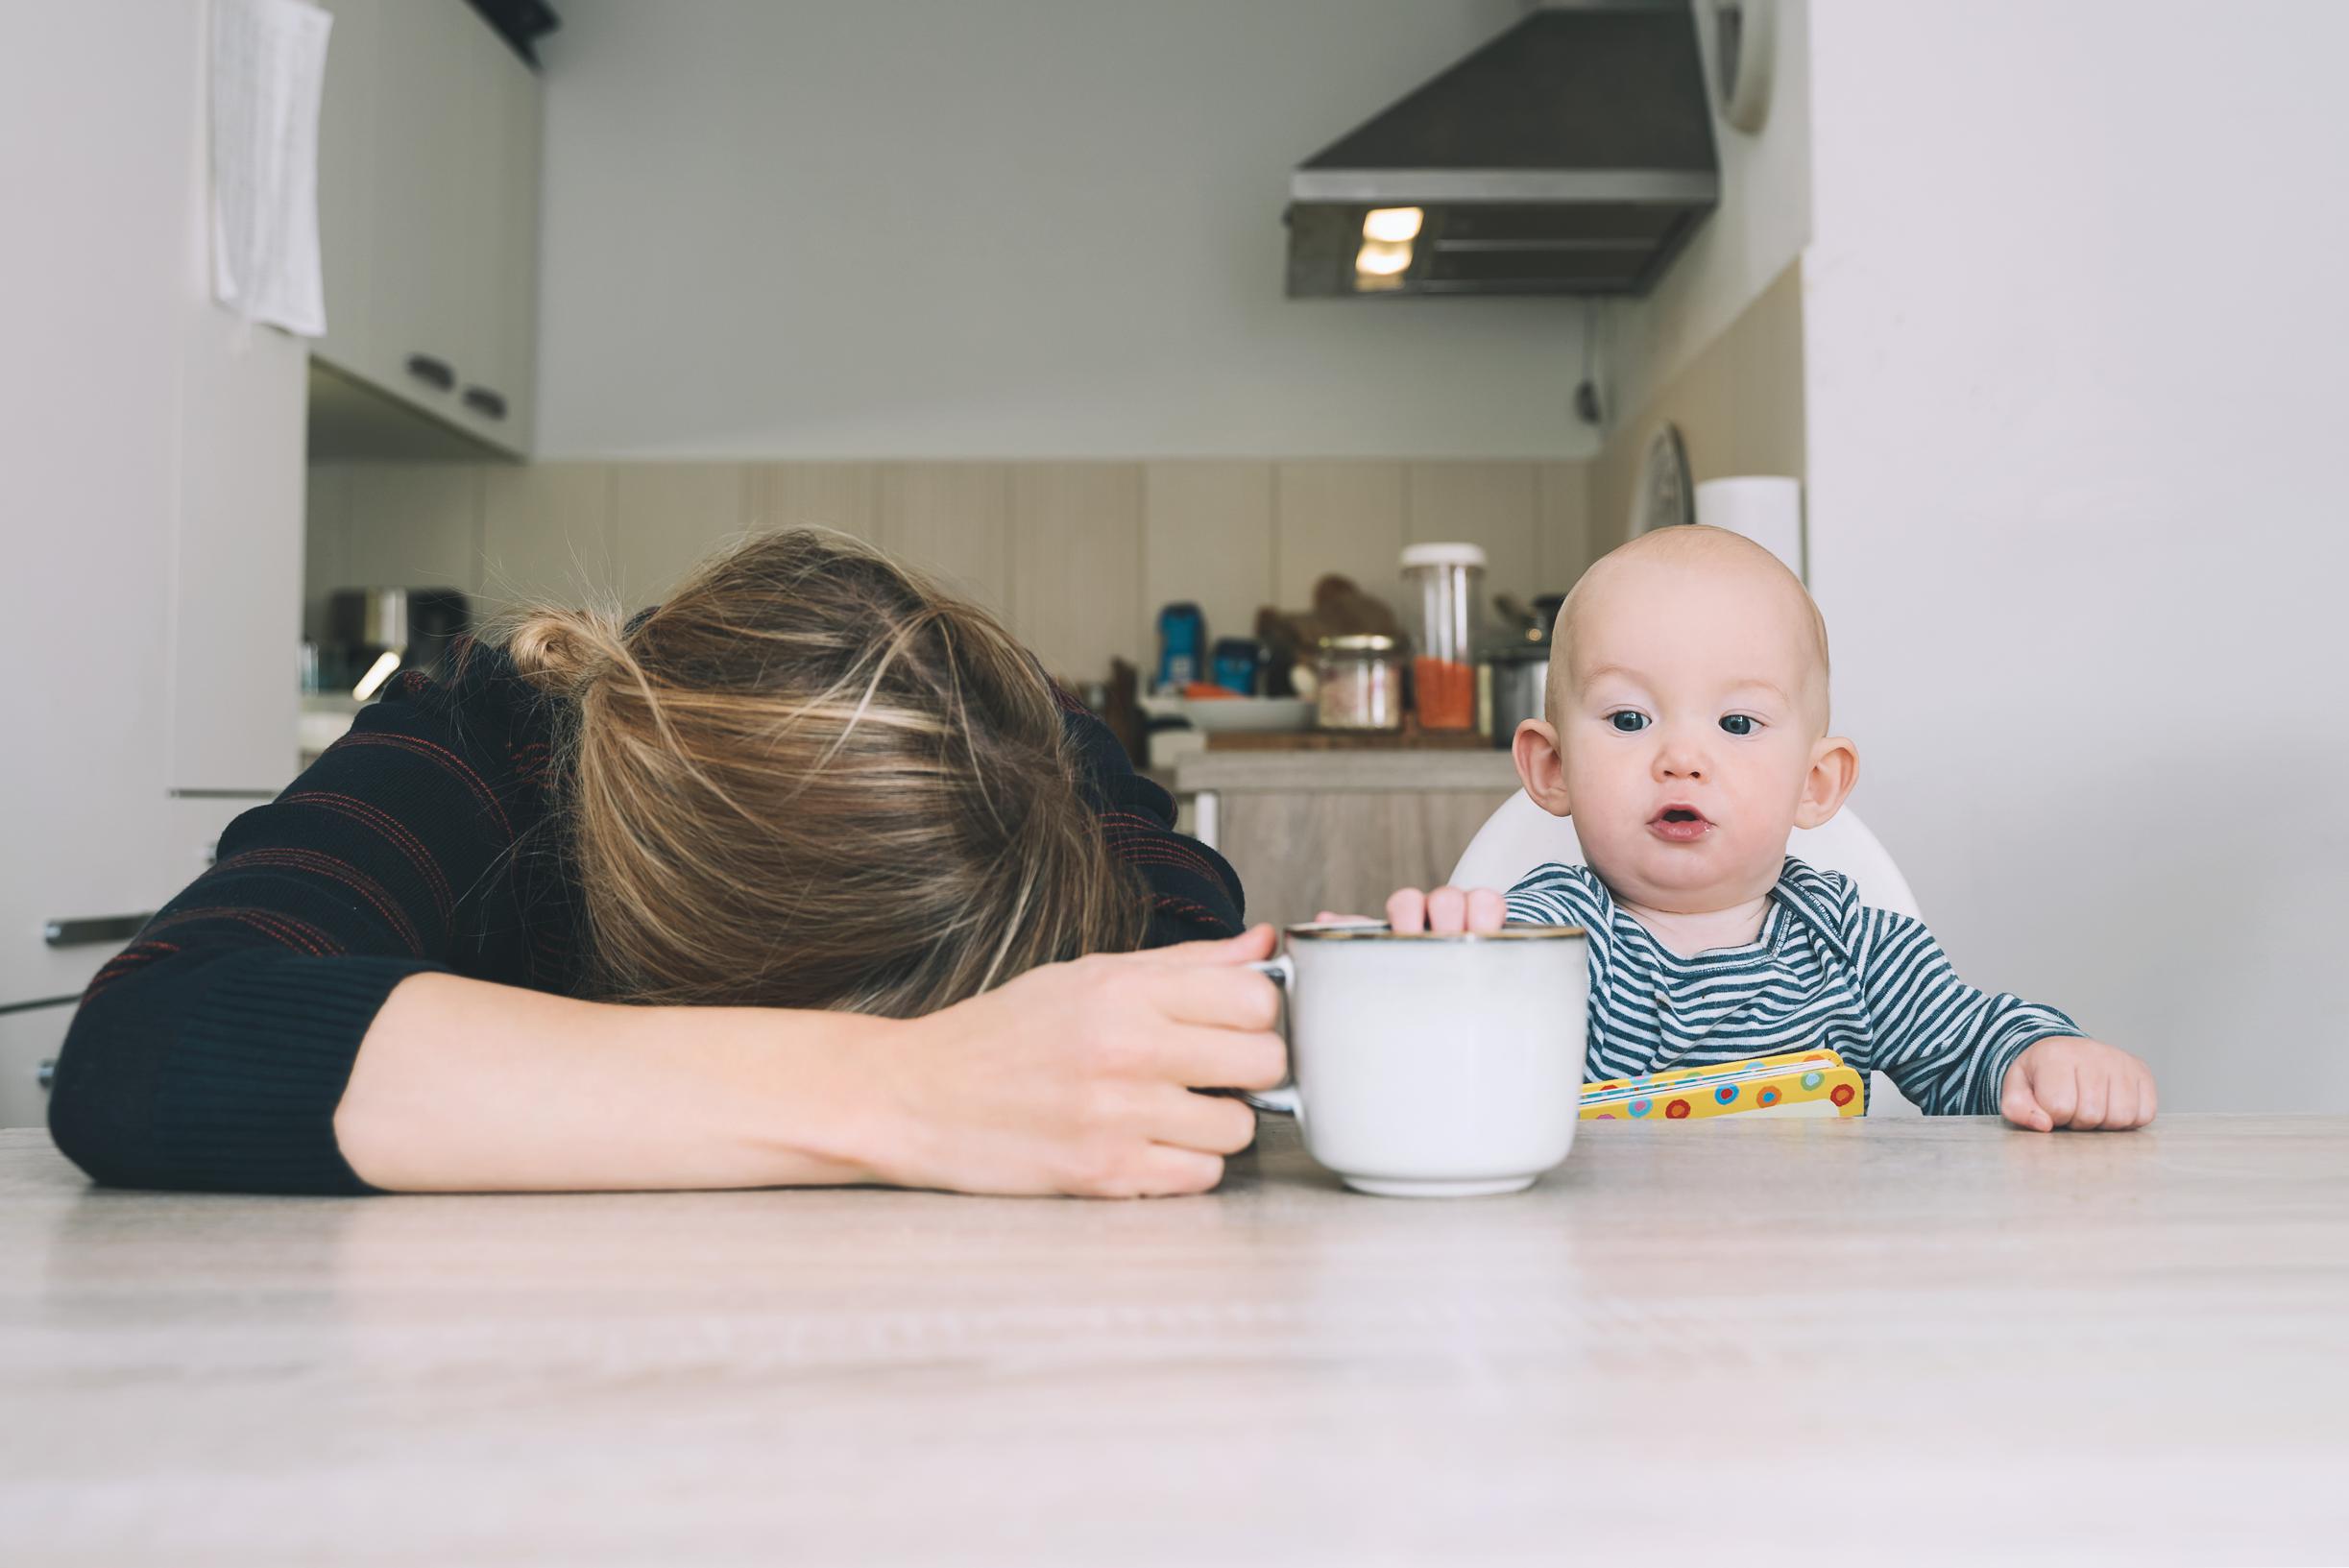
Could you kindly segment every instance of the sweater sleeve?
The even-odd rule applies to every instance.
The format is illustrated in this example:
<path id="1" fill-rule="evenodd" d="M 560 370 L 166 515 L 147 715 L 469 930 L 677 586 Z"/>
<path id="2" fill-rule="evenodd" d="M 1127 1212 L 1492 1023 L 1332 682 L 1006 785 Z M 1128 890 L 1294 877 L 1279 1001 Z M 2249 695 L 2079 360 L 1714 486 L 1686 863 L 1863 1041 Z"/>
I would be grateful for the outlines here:
<path id="1" fill-rule="evenodd" d="M 1609 918 L 1594 876 L 1584 866 L 1550 862 L 1535 868 L 1506 891 L 1507 923 L 1514 925 L 1571 925 L 1584 927 L 1586 940 L 1595 951 L 1609 936 Z"/>
<path id="2" fill-rule="evenodd" d="M 1077 754 L 1111 852 L 1137 874 L 1148 889 L 1150 910 L 1144 945 L 1151 948 L 1237 934 L 1243 929 L 1244 893 L 1237 874 L 1215 850 L 1174 831 L 1174 802 L 1163 787 L 1135 772 L 1110 729 L 1065 692 L 1059 692 L 1065 731 Z"/>
<path id="3" fill-rule="evenodd" d="M 406 677 L 396 698 L 363 709 L 351 730 L 275 801 L 240 815 L 222 837 L 215 865 L 161 908 L 127 949 L 99 971 L 85 993 L 59 1060 L 49 1117 L 57 1146 L 96 1180 L 118 1186 L 346 1194 L 366 1190 L 340 1154 L 331 1123 L 364 1034 L 391 990 L 410 975 L 457 966 L 461 909 L 514 841 L 517 801 L 499 798 L 496 770 L 462 741 L 448 705 L 412 700 L 428 688 L 421 675 Z"/>
<path id="4" fill-rule="evenodd" d="M 1856 957 L 1873 1050 L 1872 1066 L 1888 1073 L 1900 1090 L 1928 1115 L 1996 1115 L 2004 1075 L 2016 1058 L 2040 1038 L 2081 1035 L 2075 1023 L 2059 1010 L 2007 994 L 1991 995 L 1963 982 L 1927 929 L 1913 917 L 1862 906 L 1855 917 Z"/>

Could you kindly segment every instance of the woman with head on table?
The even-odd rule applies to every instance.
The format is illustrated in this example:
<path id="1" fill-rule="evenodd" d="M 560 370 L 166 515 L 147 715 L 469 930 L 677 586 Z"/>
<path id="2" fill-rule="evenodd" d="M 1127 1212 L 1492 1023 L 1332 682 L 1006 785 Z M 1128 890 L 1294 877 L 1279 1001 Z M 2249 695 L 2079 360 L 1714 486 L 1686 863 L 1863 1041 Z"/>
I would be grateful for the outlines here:
<path id="1" fill-rule="evenodd" d="M 1172 802 L 990 617 L 842 536 L 797 530 L 759 538 L 711 560 L 637 618 L 551 611 L 518 620 L 501 642 L 461 645 L 446 685 L 411 671 L 278 799 L 236 819 L 212 868 L 168 904 L 89 984 L 58 1066 L 50 1120 L 59 1146 L 99 1181 L 127 1185 L 295 1192 L 700 1188 L 869 1183 L 991 1193 L 1150 1195 L 1209 1189 L 1254 1126 L 1245 1104 L 1196 1088 L 1271 1086 L 1284 1071 L 1271 983 L 1245 966 L 1270 953 L 1270 929 L 1242 932 L 1239 881 L 1218 855 L 1172 831 Z"/>

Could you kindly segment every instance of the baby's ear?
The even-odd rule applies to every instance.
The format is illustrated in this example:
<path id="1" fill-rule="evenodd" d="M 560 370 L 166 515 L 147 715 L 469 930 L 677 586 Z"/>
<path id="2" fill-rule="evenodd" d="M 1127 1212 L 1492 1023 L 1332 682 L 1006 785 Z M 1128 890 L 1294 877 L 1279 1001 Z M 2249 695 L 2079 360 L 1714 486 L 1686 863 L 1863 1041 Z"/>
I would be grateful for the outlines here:
<path id="1" fill-rule="evenodd" d="M 1797 810 L 1796 827 L 1812 830 L 1825 824 L 1840 810 L 1857 782 L 1858 759 L 1855 744 L 1847 737 L 1828 736 L 1815 743 Z"/>
<path id="2" fill-rule="evenodd" d="M 1526 719 L 1519 724 L 1513 738 L 1513 757 L 1525 792 L 1545 810 L 1559 817 L 1570 816 L 1570 803 L 1563 778 L 1562 757 L 1555 728 L 1543 719 Z"/>

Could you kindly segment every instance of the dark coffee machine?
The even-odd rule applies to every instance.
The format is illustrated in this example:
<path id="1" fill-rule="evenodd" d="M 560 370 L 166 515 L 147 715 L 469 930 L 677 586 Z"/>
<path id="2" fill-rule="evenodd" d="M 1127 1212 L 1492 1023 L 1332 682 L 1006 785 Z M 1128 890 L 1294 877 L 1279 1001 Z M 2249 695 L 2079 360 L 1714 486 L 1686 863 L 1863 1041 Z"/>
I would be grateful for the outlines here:
<path id="1" fill-rule="evenodd" d="M 470 602 L 462 591 L 441 588 L 371 588 L 335 591 L 328 599 L 327 640 L 320 654 L 320 682 L 327 690 L 349 689 L 363 700 L 374 696 L 392 673 L 402 668 L 420 668 L 437 680 L 449 676 L 448 650 L 471 627 Z"/>

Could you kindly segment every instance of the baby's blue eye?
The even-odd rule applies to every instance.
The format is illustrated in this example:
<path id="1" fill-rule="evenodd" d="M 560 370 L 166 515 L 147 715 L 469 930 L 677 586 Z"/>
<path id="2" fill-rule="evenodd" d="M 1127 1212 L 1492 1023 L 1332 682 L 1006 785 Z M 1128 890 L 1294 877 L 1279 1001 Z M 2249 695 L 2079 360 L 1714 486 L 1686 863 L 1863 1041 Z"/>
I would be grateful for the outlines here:
<path id="1" fill-rule="evenodd" d="M 1631 711 L 1618 711 L 1607 716 L 1619 733 L 1636 733 L 1645 728 L 1649 722 L 1646 715 Z"/>
<path id="2" fill-rule="evenodd" d="M 1727 714 L 1719 720 L 1720 726 L 1724 731 L 1733 736 L 1747 736 L 1753 733 L 1754 721 L 1749 715 L 1739 714 Z"/>

